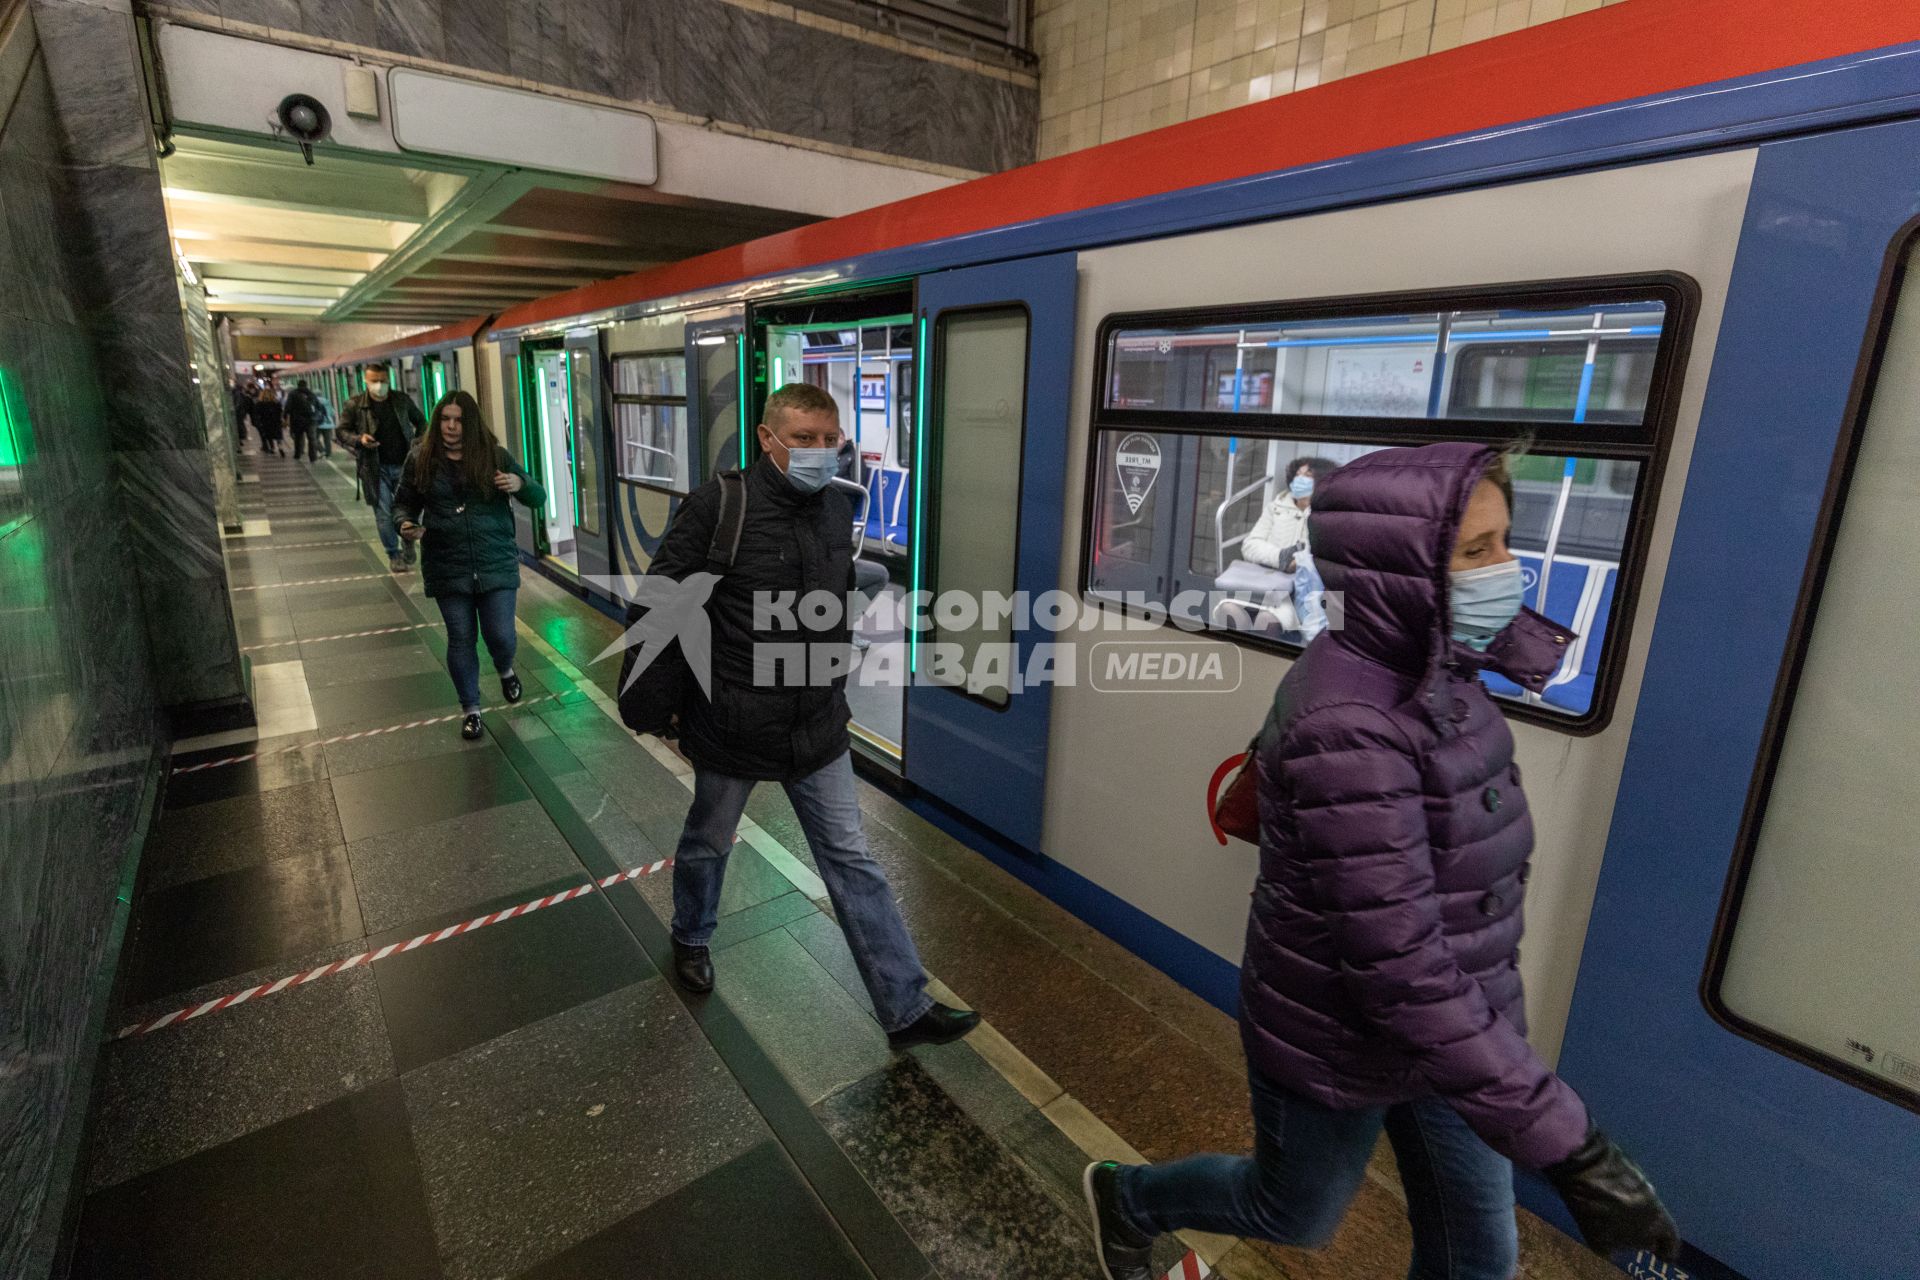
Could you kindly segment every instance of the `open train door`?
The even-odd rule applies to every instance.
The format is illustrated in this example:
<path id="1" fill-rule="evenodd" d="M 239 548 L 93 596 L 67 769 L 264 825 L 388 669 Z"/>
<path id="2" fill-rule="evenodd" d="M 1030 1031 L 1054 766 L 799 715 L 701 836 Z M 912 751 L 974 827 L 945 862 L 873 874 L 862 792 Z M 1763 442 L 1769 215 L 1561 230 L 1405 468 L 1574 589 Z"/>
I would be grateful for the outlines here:
<path id="1" fill-rule="evenodd" d="M 906 778 L 1031 850 L 1040 847 L 1051 695 L 1050 683 L 1025 684 L 1039 647 L 1055 637 L 984 606 L 993 598 L 1037 600 L 1059 584 L 1077 277 L 1076 255 L 1069 253 L 933 274 L 919 280 L 916 345 L 920 383 L 914 404 L 925 407 L 912 446 L 916 530 L 912 590 L 933 601 L 923 629 L 910 631 L 904 767 Z"/>
<path id="2" fill-rule="evenodd" d="M 577 570 L 589 593 L 610 600 L 612 594 L 604 586 L 613 571 L 610 512 L 612 468 L 607 465 L 609 452 L 601 384 L 601 333 L 593 328 L 569 331 L 564 346 L 568 408 L 572 432 L 576 494 L 575 546 Z"/>

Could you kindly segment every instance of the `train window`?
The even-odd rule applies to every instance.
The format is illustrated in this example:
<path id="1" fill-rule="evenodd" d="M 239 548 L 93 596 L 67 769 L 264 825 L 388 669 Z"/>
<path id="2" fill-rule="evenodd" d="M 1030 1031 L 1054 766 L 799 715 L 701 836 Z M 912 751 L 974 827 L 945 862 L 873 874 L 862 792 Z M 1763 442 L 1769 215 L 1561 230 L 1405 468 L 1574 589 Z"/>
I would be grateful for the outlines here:
<path id="1" fill-rule="evenodd" d="M 1920 627 L 1910 588 L 1920 570 L 1920 336 L 1920 289 L 1896 302 L 1862 428 L 1835 499 L 1827 549 L 1803 623 L 1769 758 L 1755 793 L 1763 801 L 1730 887 L 1708 999 L 1740 1029 L 1909 1106 L 1920 1106 L 1920 951 L 1914 944 L 1912 913 L 1920 898 L 1920 859 L 1914 855 L 1910 769 L 1920 750 L 1920 725 L 1911 694 Z M 1910 285 L 1920 249 L 1909 249 L 1905 265 Z"/>
<path id="2" fill-rule="evenodd" d="M 615 356 L 611 361 L 614 421 L 618 458 L 618 476 L 628 480 L 682 493 L 689 490 L 692 462 L 688 425 L 685 357 L 680 351 Z"/>
<path id="3" fill-rule="evenodd" d="M 1121 610 L 1178 607 L 1185 625 L 1200 625 L 1247 644 L 1291 652 L 1340 619 L 1313 562 L 1305 500 L 1293 498 L 1289 483 L 1303 472 L 1316 478 L 1378 448 L 1464 438 L 1515 451 L 1512 546 L 1522 565 L 1527 604 L 1580 634 L 1544 692 L 1534 695 L 1489 672 L 1486 685 L 1531 718 L 1575 729 L 1596 726 L 1606 715 L 1627 592 L 1634 577 L 1662 435 L 1671 421 L 1690 287 L 1674 277 L 1579 286 L 1516 287 L 1473 296 L 1261 306 L 1109 317 L 1102 327 L 1097 406 L 1088 463 L 1085 594 Z"/>
<path id="4" fill-rule="evenodd" d="M 741 339 L 738 334 L 715 331 L 703 334 L 695 339 L 696 386 L 698 397 L 698 429 L 701 439 L 702 480 L 740 464 L 740 412 L 741 384 L 739 369 Z"/>
<path id="5" fill-rule="evenodd" d="M 1521 305 L 1385 315 L 1316 316 L 1115 329 L 1107 338 L 1107 375 L 1103 403 L 1109 409 L 1305 415 L 1329 417 L 1473 418 L 1570 423 L 1638 424 L 1645 416 L 1666 309 L 1663 301 L 1631 298 L 1604 304 L 1539 307 Z"/>
<path id="6" fill-rule="evenodd" d="M 934 437 L 932 511 L 939 513 L 931 545 L 932 585 L 937 597 L 958 592 L 977 602 L 1014 593 L 1023 441 L 1028 317 L 1023 307 L 953 312 L 940 318 L 937 329 L 939 428 Z M 959 662 L 951 669 L 965 673 L 965 692 L 991 705 L 1005 707 L 1011 694 L 1006 679 L 1012 668 L 1012 618 L 1007 612 L 978 609 L 964 625 L 954 623 L 936 607 L 931 640 L 959 647 Z M 1008 656 L 1004 664 L 979 661 L 980 651 L 997 649 Z M 936 668 L 925 675 L 936 682 L 945 682 Z"/>

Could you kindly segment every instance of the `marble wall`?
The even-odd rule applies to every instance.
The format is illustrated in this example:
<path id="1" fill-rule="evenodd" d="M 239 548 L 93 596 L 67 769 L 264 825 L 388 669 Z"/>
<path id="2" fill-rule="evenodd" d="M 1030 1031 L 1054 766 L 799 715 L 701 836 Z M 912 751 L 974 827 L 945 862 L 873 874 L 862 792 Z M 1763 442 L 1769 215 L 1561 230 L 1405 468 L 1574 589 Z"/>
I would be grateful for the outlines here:
<path id="1" fill-rule="evenodd" d="M 989 173 L 1033 160 L 1039 101 L 1037 81 L 1027 74 L 928 50 L 780 4 L 738 0 L 169 0 L 170 7 L 635 102 L 667 106 L 687 114 L 940 165 Z"/>
<path id="2" fill-rule="evenodd" d="M 138 588 L 132 598 L 146 629 L 160 703 L 183 720 L 244 706 L 246 675 L 234 631 L 222 550 L 214 468 L 223 465 L 191 376 L 191 361 L 161 190 L 133 16 L 126 0 L 31 0 L 30 7 L 50 85 L 69 198 L 64 221 L 64 244 L 78 256 L 77 319 L 95 343 L 120 503 L 129 523 Z"/>
<path id="3" fill-rule="evenodd" d="M 131 529 L 118 499 L 116 441 L 90 316 L 93 305 L 73 232 L 75 199 L 47 64 L 30 19 L 0 2 L 0 328 L 0 785 L 0 1276 L 44 1275 L 54 1240 L 94 1049 L 91 1026 L 120 877 L 157 759 L 159 732 Z"/>

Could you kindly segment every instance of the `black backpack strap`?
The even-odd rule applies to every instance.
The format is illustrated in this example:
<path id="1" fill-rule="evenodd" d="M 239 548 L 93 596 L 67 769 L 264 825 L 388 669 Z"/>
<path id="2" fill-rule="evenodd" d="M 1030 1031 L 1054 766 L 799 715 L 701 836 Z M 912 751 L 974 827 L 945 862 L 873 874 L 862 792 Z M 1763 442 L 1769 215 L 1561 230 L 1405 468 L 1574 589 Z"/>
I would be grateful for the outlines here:
<path id="1" fill-rule="evenodd" d="M 708 568 L 710 572 L 725 574 L 733 567 L 742 536 L 746 514 L 746 486 L 744 473 L 738 469 L 719 473 L 721 507 L 709 551 Z"/>

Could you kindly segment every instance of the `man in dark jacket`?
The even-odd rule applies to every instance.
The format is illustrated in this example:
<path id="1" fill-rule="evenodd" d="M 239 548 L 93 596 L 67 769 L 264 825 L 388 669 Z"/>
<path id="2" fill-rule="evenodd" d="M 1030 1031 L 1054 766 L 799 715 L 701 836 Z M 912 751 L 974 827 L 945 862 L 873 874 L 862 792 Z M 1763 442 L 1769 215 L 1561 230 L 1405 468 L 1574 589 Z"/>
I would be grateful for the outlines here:
<path id="1" fill-rule="evenodd" d="M 298 461 L 303 455 L 311 464 L 319 448 L 318 424 L 325 412 L 324 407 L 308 386 L 306 379 L 300 379 L 286 401 L 286 414 L 293 439 L 293 456 Z"/>
<path id="2" fill-rule="evenodd" d="M 356 451 L 362 496 L 375 508 L 378 532 L 393 573 L 407 573 L 416 558 L 415 546 L 400 539 L 393 520 L 393 499 L 399 485 L 402 465 L 425 424 L 421 411 L 404 391 L 393 392 L 386 368 L 376 366 L 368 369 L 365 376 L 366 391 L 353 397 L 342 410 L 339 421 L 341 442 Z"/>
<path id="3" fill-rule="evenodd" d="M 770 395 L 757 433 L 764 456 L 745 472 L 745 515 L 733 564 L 715 586 L 707 605 L 712 635 L 709 697 L 694 693 L 679 716 L 681 747 L 695 767 L 695 797 L 675 854 L 673 935 L 677 979 L 693 992 L 710 991 L 714 978 L 709 950 L 728 857 L 741 814 L 756 781 L 781 782 L 800 819 L 839 921 L 889 1041 L 895 1047 L 956 1040 L 977 1025 L 978 1015 L 937 1004 L 925 992 L 926 975 L 883 870 L 867 851 L 852 769 L 844 672 L 851 638 L 845 604 L 854 586 L 851 502 L 831 486 L 841 434 L 834 400 L 818 388 L 796 383 Z M 707 569 L 723 504 L 720 481 L 715 478 L 690 495 L 669 529 L 649 571 L 678 581 Z M 837 616 L 808 625 L 809 611 L 794 604 L 812 592 L 826 592 L 843 602 Z"/>

